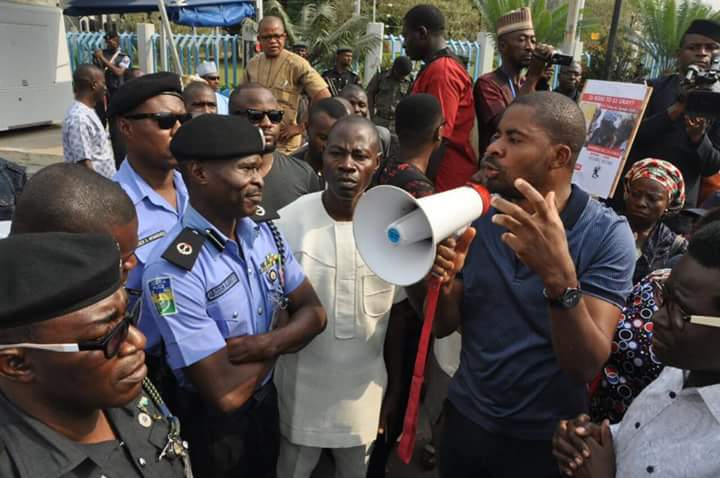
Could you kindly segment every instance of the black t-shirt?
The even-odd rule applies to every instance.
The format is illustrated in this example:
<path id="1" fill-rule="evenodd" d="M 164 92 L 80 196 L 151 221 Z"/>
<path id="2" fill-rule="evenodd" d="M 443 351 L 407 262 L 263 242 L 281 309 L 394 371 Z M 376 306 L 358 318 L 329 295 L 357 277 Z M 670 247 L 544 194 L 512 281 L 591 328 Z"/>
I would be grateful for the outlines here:
<path id="1" fill-rule="evenodd" d="M 416 198 L 421 198 L 433 194 L 435 191 L 433 183 L 423 172 L 413 165 L 409 163 L 400 162 L 391 158 L 382 168 L 377 178 L 377 185 L 390 185 L 398 187 L 406 191 Z"/>
<path id="2" fill-rule="evenodd" d="M 270 211 L 277 211 L 303 195 L 322 190 L 320 179 L 311 167 L 305 162 L 285 155 L 276 151 L 273 155 L 273 164 L 271 169 L 264 179 L 262 207 Z"/>

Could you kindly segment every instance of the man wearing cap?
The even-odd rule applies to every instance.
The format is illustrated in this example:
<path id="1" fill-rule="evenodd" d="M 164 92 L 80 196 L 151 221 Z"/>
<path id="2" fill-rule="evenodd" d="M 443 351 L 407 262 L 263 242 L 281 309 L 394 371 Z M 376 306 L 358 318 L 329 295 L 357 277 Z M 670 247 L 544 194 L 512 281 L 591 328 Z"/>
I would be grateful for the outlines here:
<path id="1" fill-rule="evenodd" d="M 285 154 L 291 154 L 301 146 L 303 129 L 298 123 L 297 114 L 300 100 L 303 93 L 313 102 L 331 95 L 327 84 L 314 68 L 303 58 L 283 48 L 287 37 L 282 19 L 274 16 L 266 16 L 260 22 L 258 28 L 258 39 L 263 52 L 251 59 L 248 63 L 243 83 L 257 83 L 269 88 L 285 112 L 278 142 L 278 150 Z"/>
<path id="2" fill-rule="evenodd" d="M 472 81 L 465 68 L 458 59 L 453 56 L 447 47 L 445 36 L 445 19 L 442 13 L 437 7 L 430 5 L 417 5 L 407 12 L 403 21 L 403 31 L 406 52 L 411 59 L 424 61 L 425 65 L 418 74 L 412 89 L 412 93 L 428 93 L 436 97 L 441 104 L 445 121 L 443 132 L 443 143 L 431 159 L 427 174 L 435 183 L 436 188 L 439 192 L 463 185 L 468 181 L 477 169 L 477 158 L 471 143 L 471 135 L 475 122 L 474 102 L 472 91 Z"/>
<path id="3" fill-rule="evenodd" d="M 304 43 L 300 42 L 296 42 L 291 48 L 292 52 L 301 57 L 304 59 L 309 61 L 309 56 L 308 45 Z"/>
<path id="4" fill-rule="evenodd" d="M 4 272 L 0 277 L 0 476 L 8 478 L 55 477 L 131 477 L 162 478 L 191 476 L 187 456 L 187 447 L 180 438 L 179 425 L 146 377 L 144 338 L 136 327 L 137 313 L 127 309 L 127 296 L 121 284 L 119 249 L 110 235 L 54 233 L 15 235 L 0 242 L 0 267 Z"/>
<path id="5" fill-rule="evenodd" d="M 502 113 L 513 100 L 518 96 L 534 92 L 538 83 L 542 80 L 546 69 L 546 63 L 542 60 L 550 51 L 549 47 L 536 43 L 530 8 L 520 8 L 504 15 L 497 20 L 496 26 L 497 48 L 502 60 L 502 65 L 497 69 L 478 78 L 474 86 L 475 108 L 478 123 L 478 150 L 482 156 L 496 131 Z M 527 67 L 527 74 L 523 79 L 522 72 Z M 534 56 L 535 50 L 540 56 Z"/>
<path id="6" fill-rule="evenodd" d="M 117 31 L 111 31 L 105 34 L 105 39 L 107 47 L 103 50 L 99 49 L 95 50 L 93 62 L 105 72 L 108 96 L 110 99 L 112 96 L 123 83 L 124 73 L 131 65 L 131 58 L 120 49 L 120 38 Z"/>
<path id="7" fill-rule="evenodd" d="M 320 179 L 309 164 L 295 159 L 277 151 L 276 145 L 283 114 L 276 99 L 268 89 L 260 85 L 251 83 L 240 86 L 233 91 L 231 99 L 231 114 L 242 116 L 261 129 L 265 142 L 265 150 L 263 156 L 263 171 L 264 179 L 262 207 L 268 210 L 277 211 L 303 195 L 322 190 Z"/>
<path id="8" fill-rule="evenodd" d="M 395 109 L 401 99 L 409 93 L 412 82 L 410 75 L 412 68 L 412 63 L 408 57 L 400 56 L 393 63 L 392 67 L 385 71 L 377 73 L 371 80 L 367 87 L 368 107 L 371 119 L 378 125 L 388 128 L 394 133 L 395 129 Z"/>
<path id="9" fill-rule="evenodd" d="M 344 47 L 336 50 L 335 63 L 334 67 L 323 72 L 322 77 L 327 83 L 333 96 L 338 96 L 343 89 L 348 85 L 353 84 L 360 84 L 360 79 L 358 75 L 351 70 L 353 59 L 353 52 L 351 48 Z"/>
<path id="10" fill-rule="evenodd" d="M 212 61 L 203 61 L 197 68 L 197 75 L 204 79 L 213 90 L 215 94 L 217 103 L 217 113 L 219 114 L 228 115 L 228 107 L 229 101 L 228 97 L 219 92 L 220 82 L 220 77 L 218 73 L 217 65 Z"/>
<path id="11" fill-rule="evenodd" d="M 123 85 L 112 98 L 108 112 L 117 119 L 119 128 L 127 144 L 128 153 L 114 178 L 130 197 L 137 211 L 139 240 L 136 255 L 139 264 L 130 274 L 127 285 L 133 303 L 140 294 L 142 273 L 151 251 L 159 239 L 163 238 L 182 216 L 188 203 L 188 193 L 182 177 L 175 169 L 177 162 L 170 150 L 170 142 L 181 122 L 188 119 L 182 97 L 182 91 L 179 75 L 163 72 L 143 76 Z M 159 336 L 151 321 L 143 321 L 142 329 L 148 340 L 148 350 L 159 344 Z"/>
<path id="12" fill-rule="evenodd" d="M 682 38 L 677 53 L 678 73 L 650 81 L 653 91 L 631 151 L 631 159 L 636 160 L 649 157 L 667 160 L 679 168 L 685 180 L 687 197 L 686 207 L 694 207 L 697 203 L 700 179 L 717 173 L 720 168 L 720 123 L 711 119 L 689 115 L 685 106 L 688 91 L 682 86 L 682 80 L 686 74 L 690 65 L 708 68 L 713 55 L 720 52 L 720 24 L 710 20 L 694 20 Z"/>
<path id="13" fill-rule="evenodd" d="M 182 219 L 153 251 L 143 277 L 143 317 L 158 326 L 165 345 L 167 362 L 177 378 L 180 388 L 178 414 L 183 422 L 184 435 L 190 441 L 194 471 L 198 477 L 239 477 L 268 478 L 274 476 L 279 444 L 277 396 L 272 380 L 272 370 L 278 355 L 299 350 L 325 328 L 325 313 L 315 293 L 283 237 L 269 219 L 276 216 L 270 211 L 258 210 L 262 195 L 263 180 L 261 174 L 264 139 L 258 128 L 245 119 L 236 116 L 200 115 L 181 127 L 170 145 L 190 191 L 191 203 Z"/>

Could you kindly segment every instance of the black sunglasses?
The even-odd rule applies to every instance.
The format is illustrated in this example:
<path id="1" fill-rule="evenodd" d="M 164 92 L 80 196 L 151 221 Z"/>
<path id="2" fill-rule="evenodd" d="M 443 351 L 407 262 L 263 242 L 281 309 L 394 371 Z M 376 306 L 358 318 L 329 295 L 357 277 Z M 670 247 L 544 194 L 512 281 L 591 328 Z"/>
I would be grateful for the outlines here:
<path id="1" fill-rule="evenodd" d="M 133 120 L 151 119 L 157 122 L 159 128 L 164 130 L 171 129 L 178 123 L 182 124 L 192 119 L 192 115 L 188 114 L 180 114 L 165 112 L 160 112 L 158 113 L 142 113 L 124 116 L 126 119 Z"/>
<path id="2" fill-rule="evenodd" d="M 137 326 L 139 320 L 142 300 L 136 300 L 135 304 L 126 313 L 122 320 L 105 336 L 97 340 L 77 343 L 79 351 L 86 351 L 103 350 L 106 359 L 111 359 L 118 355 L 121 344 L 128 338 L 130 325 Z"/>
<path id="3" fill-rule="evenodd" d="M 278 124 L 282 121 L 284 114 L 284 110 L 272 110 L 264 111 L 255 109 L 247 108 L 249 109 L 235 111 L 231 114 L 236 115 L 243 115 L 247 117 L 249 121 L 253 123 L 257 123 L 261 122 L 266 115 L 272 124 Z"/>

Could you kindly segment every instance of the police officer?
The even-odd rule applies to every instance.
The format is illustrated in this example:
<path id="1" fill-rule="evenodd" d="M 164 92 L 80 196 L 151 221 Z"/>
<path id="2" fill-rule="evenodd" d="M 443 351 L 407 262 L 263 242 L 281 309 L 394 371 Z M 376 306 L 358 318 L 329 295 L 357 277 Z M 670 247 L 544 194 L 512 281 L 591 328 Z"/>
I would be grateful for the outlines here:
<path id="1" fill-rule="evenodd" d="M 367 88 L 368 104 L 371 119 L 375 124 L 388 128 L 394 133 L 395 110 L 400 100 L 408 94 L 412 83 L 410 76 L 412 69 L 412 63 L 408 57 L 400 56 L 394 62 L 391 69 L 376 74 L 369 83 Z"/>
<path id="2" fill-rule="evenodd" d="M 145 339 L 135 327 L 137 314 L 127 309 L 127 296 L 121 283 L 119 249 L 110 235 L 57 233 L 16 234 L 0 242 L 0 338 L 0 476 L 10 478 L 51 477 L 191 477 L 186 448 L 179 436 L 179 425 L 146 378 L 143 350 Z"/>
<path id="3" fill-rule="evenodd" d="M 353 59 L 353 52 L 351 48 L 340 48 L 336 50 L 335 64 L 333 68 L 325 71 L 322 76 L 327 83 L 333 96 L 339 96 L 341 91 L 348 85 L 353 84 L 357 85 L 361 83 L 358 75 L 351 70 Z"/>
<path id="4" fill-rule="evenodd" d="M 140 294 L 142 272 L 152 249 L 180 219 L 188 203 L 188 191 L 181 176 L 175 169 L 177 162 L 170 150 L 170 141 L 182 122 L 188 120 L 182 96 L 182 89 L 179 76 L 172 73 L 157 73 L 143 76 L 123 85 L 112 98 L 109 109 L 111 115 L 117 118 L 118 124 L 127 145 L 127 156 L 113 179 L 119 183 L 130 197 L 137 211 L 138 219 L 138 246 L 136 250 L 138 265 L 130 274 L 127 285 L 132 305 Z M 148 350 L 159 344 L 159 334 L 150 321 L 142 321 L 142 330 L 148 340 Z"/>
<path id="5" fill-rule="evenodd" d="M 167 353 L 167 362 L 177 378 L 181 390 L 178 414 L 191 447 L 195 476 L 216 478 L 245 476 L 259 478 L 274 477 L 279 445 L 277 395 L 271 377 L 275 360 L 279 355 L 298 351 L 325 328 L 325 313 L 313 289 L 275 225 L 267 221 L 273 214 L 257 207 L 262 199 L 261 155 L 264 150 L 264 140 L 260 130 L 243 117 L 206 114 L 197 117 L 182 126 L 172 141 L 171 147 L 190 192 L 190 205 L 182 219 L 156 247 L 147 263 L 143 278 L 143 320 L 152 320 L 159 328 Z"/>

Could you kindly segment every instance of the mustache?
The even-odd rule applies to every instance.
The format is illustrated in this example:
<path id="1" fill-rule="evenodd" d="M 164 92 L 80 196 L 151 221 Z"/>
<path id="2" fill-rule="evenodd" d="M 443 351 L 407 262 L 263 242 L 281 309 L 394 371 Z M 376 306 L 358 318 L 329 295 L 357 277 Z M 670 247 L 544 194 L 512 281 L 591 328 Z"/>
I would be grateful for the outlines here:
<path id="1" fill-rule="evenodd" d="M 494 157 L 490 155 L 485 155 L 481 158 L 480 163 L 481 168 L 484 165 L 492 167 L 493 169 L 500 170 L 500 168 L 496 161 Z"/>

